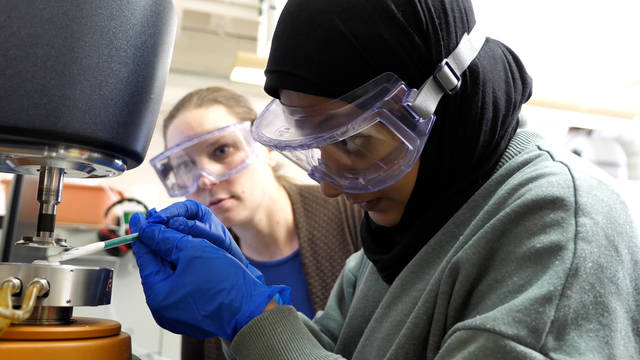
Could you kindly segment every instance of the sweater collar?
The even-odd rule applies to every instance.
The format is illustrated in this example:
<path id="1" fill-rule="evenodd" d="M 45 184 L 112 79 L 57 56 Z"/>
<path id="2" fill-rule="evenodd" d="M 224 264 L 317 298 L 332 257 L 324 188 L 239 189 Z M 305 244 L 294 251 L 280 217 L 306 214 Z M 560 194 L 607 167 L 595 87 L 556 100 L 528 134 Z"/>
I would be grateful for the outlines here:
<path id="1" fill-rule="evenodd" d="M 542 136 L 537 133 L 531 131 L 525 130 L 518 130 L 510 142 L 507 148 L 495 169 L 494 173 L 498 172 L 503 166 L 526 150 L 533 147 L 542 140 Z"/>

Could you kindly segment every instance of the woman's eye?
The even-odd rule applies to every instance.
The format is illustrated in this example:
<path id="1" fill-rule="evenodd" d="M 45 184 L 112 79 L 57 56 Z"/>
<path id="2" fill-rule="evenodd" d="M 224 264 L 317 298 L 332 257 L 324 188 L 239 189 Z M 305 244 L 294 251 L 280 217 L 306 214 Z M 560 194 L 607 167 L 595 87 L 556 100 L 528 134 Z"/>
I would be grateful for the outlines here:
<path id="1" fill-rule="evenodd" d="M 355 152 L 359 149 L 358 148 L 355 143 L 349 140 L 347 140 L 344 145 L 347 151 L 350 152 Z"/>
<path id="2" fill-rule="evenodd" d="M 363 145 L 365 145 L 366 140 L 367 136 L 352 136 L 352 137 L 342 140 L 341 142 L 346 151 L 352 153 L 362 150 Z"/>
<path id="3" fill-rule="evenodd" d="M 192 163 L 189 161 L 180 161 L 175 167 L 177 170 L 182 172 L 185 171 L 190 170 L 192 167 Z"/>
<path id="4" fill-rule="evenodd" d="M 226 145 L 221 145 L 223 146 L 219 146 L 214 149 L 213 148 L 212 154 L 214 158 L 222 158 L 228 155 L 231 151 L 232 150 L 230 146 Z"/>

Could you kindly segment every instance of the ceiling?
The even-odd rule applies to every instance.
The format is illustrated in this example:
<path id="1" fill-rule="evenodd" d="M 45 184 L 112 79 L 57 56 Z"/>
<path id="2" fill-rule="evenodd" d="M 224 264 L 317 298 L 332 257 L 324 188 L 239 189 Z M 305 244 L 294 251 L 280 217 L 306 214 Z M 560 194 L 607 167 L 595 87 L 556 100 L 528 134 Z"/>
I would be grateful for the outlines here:
<path id="1" fill-rule="evenodd" d="M 258 53 L 259 48 L 265 48 L 268 37 L 266 33 L 267 29 L 261 22 L 265 23 L 266 16 L 261 17 L 261 0 L 174 0 L 178 21 L 178 27 L 169 76 L 161 110 L 160 119 L 183 96 L 191 90 L 208 86 L 225 86 L 236 90 L 247 96 L 257 109 L 263 108 L 269 99 L 260 87 L 232 82 L 228 79 L 235 62 L 238 52 Z M 275 4 L 274 0 L 265 0 Z M 269 13 L 275 13 L 272 7 Z"/>
<path id="2" fill-rule="evenodd" d="M 594 0 L 539 0 L 534 2 L 518 0 L 474 0 L 475 13 L 489 36 L 501 40 L 515 50 L 522 59 L 534 81 L 534 100 L 544 104 L 563 103 L 571 105 L 568 110 L 609 110 L 618 116 L 640 120 L 640 43 L 637 38 L 640 33 L 637 28 L 640 1 L 612 0 L 606 2 Z"/>
<path id="3" fill-rule="evenodd" d="M 259 6 L 258 0 L 228 0 L 224 1 L 208 0 L 174 0 L 179 23 L 171 66 L 172 71 L 195 73 L 211 76 L 228 77 L 234 63 L 237 51 L 243 51 L 256 53 L 258 45 L 258 33 L 260 25 Z"/>
<path id="4" fill-rule="evenodd" d="M 612 116 L 640 120 L 640 47 L 637 40 L 636 18 L 640 10 L 640 2 L 624 0 L 611 0 L 607 2 L 591 0 L 540 0 L 536 2 L 527 2 L 520 0 L 474 0 L 476 17 L 489 37 L 501 40 L 514 49 L 523 60 L 534 80 L 534 97 L 530 104 L 546 107 L 559 107 L 570 111 L 598 113 L 603 112 Z M 269 99 L 258 86 L 240 86 L 227 80 L 239 51 L 265 54 L 276 17 L 286 0 L 174 0 L 179 23 L 164 108 L 171 105 L 189 90 L 214 82 L 247 92 L 257 106 Z"/>

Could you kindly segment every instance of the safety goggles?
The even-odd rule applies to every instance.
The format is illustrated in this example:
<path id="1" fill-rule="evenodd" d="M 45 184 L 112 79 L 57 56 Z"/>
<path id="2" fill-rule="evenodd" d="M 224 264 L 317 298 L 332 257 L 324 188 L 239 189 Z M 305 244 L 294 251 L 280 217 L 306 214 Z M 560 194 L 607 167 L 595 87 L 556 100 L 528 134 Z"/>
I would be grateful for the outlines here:
<path id="1" fill-rule="evenodd" d="M 259 142 L 279 152 L 305 170 L 311 178 L 320 183 L 328 183 L 348 193 L 360 193 L 377 191 L 394 183 L 404 176 L 416 163 L 424 147 L 435 119 L 435 109 L 442 95 L 455 93 L 460 87 L 460 75 L 476 56 L 486 39 L 474 29 L 471 35 L 465 34 L 457 48 L 442 62 L 420 90 L 412 89 L 392 73 L 384 73 L 366 84 L 338 98 L 315 106 L 303 107 L 288 106 L 275 99 L 268 104 L 255 121 L 252 129 L 253 137 Z"/>
<path id="2" fill-rule="evenodd" d="M 245 121 L 214 130 L 187 140 L 170 148 L 153 158 L 150 162 L 166 188 L 170 196 L 176 197 L 188 195 L 196 190 L 203 177 L 214 182 L 220 182 L 236 175 L 247 168 L 257 158 L 256 145 L 250 133 L 251 123 Z"/>

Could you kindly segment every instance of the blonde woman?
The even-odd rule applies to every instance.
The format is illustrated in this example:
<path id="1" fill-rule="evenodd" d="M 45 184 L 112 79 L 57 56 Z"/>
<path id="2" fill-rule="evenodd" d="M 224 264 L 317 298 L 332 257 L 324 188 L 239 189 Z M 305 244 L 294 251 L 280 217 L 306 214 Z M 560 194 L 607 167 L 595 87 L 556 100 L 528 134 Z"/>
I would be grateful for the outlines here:
<path id="1" fill-rule="evenodd" d="M 322 309 L 347 257 L 360 248 L 359 229 L 362 211 L 344 199 L 330 199 L 323 196 L 317 185 L 297 183 L 284 176 L 277 175 L 277 166 L 283 161 L 276 153 L 255 142 L 250 135 L 250 127 L 256 115 L 248 100 L 237 92 L 222 87 L 210 87 L 196 90 L 188 94 L 177 103 L 164 120 L 163 128 L 166 150 L 151 161 L 170 195 L 186 197 L 208 207 L 225 226 L 230 229 L 250 264 L 264 274 L 266 284 L 290 285 L 292 303 L 297 310 L 312 318 L 317 310 Z M 209 359 L 222 358 L 218 339 L 199 340 L 183 337 L 182 359 Z"/>

